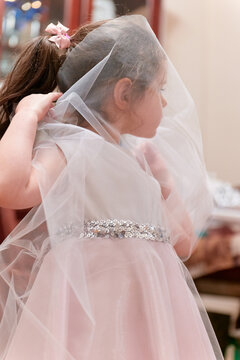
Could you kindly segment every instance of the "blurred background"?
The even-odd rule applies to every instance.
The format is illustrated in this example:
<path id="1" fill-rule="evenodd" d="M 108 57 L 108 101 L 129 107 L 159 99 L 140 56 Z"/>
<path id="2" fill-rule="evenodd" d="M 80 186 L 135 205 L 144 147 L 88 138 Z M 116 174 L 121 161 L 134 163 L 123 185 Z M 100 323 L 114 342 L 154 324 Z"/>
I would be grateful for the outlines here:
<path id="1" fill-rule="evenodd" d="M 240 193 L 240 40 L 240 0 L 64 0 L 44 0 L 40 1 L 14 0 L 0 0 L 0 82 L 11 69 L 18 53 L 26 41 L 41 34 L 49 23 L 59 21 L 72 30 L 85 22 L 111 18 L 125 14 L 138 13 L 146 17 L 194 99 L 197 107 L 202 131 L 206 163 L 209 174 L 209 185 L 213 195 L 215 206 L 204 233 L 200 237 L 195 251 L 186 264 L 194 278 L 197 287 L 207 308 L 221 346 L 227 360 L 240 359 Z M 0 241 L 2 241 L 27 212 L 0 209 Z"/>

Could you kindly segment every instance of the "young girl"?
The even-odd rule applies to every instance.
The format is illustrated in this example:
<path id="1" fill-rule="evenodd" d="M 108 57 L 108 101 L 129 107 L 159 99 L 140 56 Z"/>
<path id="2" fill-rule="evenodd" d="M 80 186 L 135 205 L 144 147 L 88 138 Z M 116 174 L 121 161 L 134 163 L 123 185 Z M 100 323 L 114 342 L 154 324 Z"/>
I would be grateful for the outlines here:
<path id="1" fill-rule="evenodd" d="M 181 260 L 189 256 L 195 241 L 195 234 L 201 229 L 211 208 L 211 201 L 207 189 L 200 134 L 193 102 L 145 19 L 140 16 L 129 16 L 82 27 L 69 38 L 64 27 L 51 25 L 47 29 L 51 34 L 35 40 L 25 49 L 3 87 L 1 97 L 4 134 L 0 143 L 0 206 L 12 208 L 34 207 L 0 247 L 1 360 L 61 360 L 114 360 L 210 360 L 223 359 L 215 336 L 190 277 Z M 53 90 L 57 83 L 62 93 L 35 94 L 22 98 L 32 93 L 46 93 Z M 50 110 L 52 102 L 58 99 L 56 106 Z"/>

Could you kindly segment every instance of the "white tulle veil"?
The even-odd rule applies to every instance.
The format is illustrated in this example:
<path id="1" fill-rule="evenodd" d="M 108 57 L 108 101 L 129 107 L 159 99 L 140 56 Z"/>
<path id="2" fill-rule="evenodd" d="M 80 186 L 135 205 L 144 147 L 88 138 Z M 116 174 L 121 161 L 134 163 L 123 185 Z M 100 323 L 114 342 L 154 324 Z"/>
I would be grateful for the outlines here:
<path id="1" fill-rule="evenodd" d="M 68 56 L 58 74 L 60 88 L 64 93 L 54 110 L 54 117 L 60 121 L 80 125 L 82 118 L 103 138 L 109 142 L 116 143 L 116 137 L 120 139 L 121 146 L 137 157 L 145 171 L 151 175 L 151 171 L 140 144 L 153 144 L 155 149 L 163 158 L 167 169 L 174 182 L 174 188 L 167 200 L 169 202 L 176 203 L 174 196 L 179 196 L 183 206 L 191 218 L 196 236 L 201 231 L 211 210 L 212 204 L 206 181 L 206 173 L 203 156 L 201 135 L 194 102 L 151 29 L 145 18 L 138 16 L 126 16 L 108 22 L 89 34 Z M 163 95 L 167 102 L 167 106 L 163 109 L 163 118 L 155 136 L 151 139 L 142 138 L 125 134 L 119 134 L 113 124 L 109 121 L 102 105 L 105 99 L 111 96 L 112 89 L 117 80 L 125 76 L 132 80 L 134 96 L 138 97 L 141 102 L 141 96 L 147 88 L 151 86 L 157 75 L 163 68 L 166 75 L 166 82 Z M 182 208 L 171 208 L 173 213 L 166 215 L 179 223 Z M 94 65 L 86 74 L 82 73 L 91 53 Z M 155 176 L 162 187 L 166 186 L 164 177 Z M 193 240 L 188 251 L 190 252 L 194 244 Z M 178 240 L 178 233 L 175 238 L 174 243 Z M 149 116 L 151 116 L 151 108 L 149 108 Z"/>
<path id="2" fill-rule="evenodd" d="M 126 16 L 109 21 L 89 33 L 82 42 L 69 53 L 58 74 L 59 87 L 64 93 L 44 121 L 39 124 L 33 154 L 33 166 L 37 171 L 42 197 L 42 204 L 32 210 L 2 244 L 0 254 L 0 309 L 2 318 L 0 328 L 0 358 L 4 359 L 9 350 L 12 337 L 35 283 L 35 279 L 46 256 L 55 248 L 54 257 L 66 280 L 70 284 L 80 303 L 91 330 L 95 325 L 94 315 L 89 297 L 84 257 L 80 247 L 73 253 L 79 266 L 78 279 L 73 275 L 71 264 L 72 259 L 63 245 L 66 238 L 68 246 L 83 231 L 85 222 L 91 220 L 91 214 L 95 214 L 96 220 L 116 217 L 116 213 L 122 219 L 162 226 L 170 235 L 170 241 L 172 245 L 182 241 L 186 232 L 182 224 L 187 213 L 193 225 L 195 236 L 191 236 L 184 258 L 190 255 L 198 234 L 202 229 L 211 210 L 211 198 L 208 191 L 206 171 L 203 158 L 201 136 L 195 106 L 192 99 L 147 22 L 142 16 Z M 163 95 L 167 102 L 162 118 L 153 138 L 142 138 L 129 134 L 118 134 L 113 122 L 108 119 L 104 107 L 105 100 L 111 98 L 115 83 L 122 78 L 129 78 L 132 82 L 134 102 L 144 98 L 144 92 L 152 83 L 163 65 L 166 69 L 167 79 Z M 160 170 L 154 175 L 145 152 L 147 143 L 163 160 L 172 181 L 168 196 L 164 198 L 160 189 L 169 186 Z M 57 344 L 53 359 L 75 359 L 74 355 L 69 353 L 59 340 L 65 335 L 59 332 L 52 342 Z M 46 337 L 52 338 L 50 327 L 40 324 L 36 314 L 27 309 L 28 315 L 39 327 Z M 55 159 L 51 172 L 46 168 L 46 158 Z M 109 207 L 94 209 L 109 196 Z M 149 205 L 148 212 L 142 206 L 142 198 Z M 134 173 L 135 185 L 129 182 Z M 159 208 L 155 209 L 155 200 L 158 200 Z M 214 351 L 220 354 L 217 343 Z M 122 205 L 125 201 L 125 214 Z M 134 202 L 134 210 L 130 209 Z M 55 282 L 56 290 L 59 285 Z M 125 199 L 125 186 L 127 195 Z"/>

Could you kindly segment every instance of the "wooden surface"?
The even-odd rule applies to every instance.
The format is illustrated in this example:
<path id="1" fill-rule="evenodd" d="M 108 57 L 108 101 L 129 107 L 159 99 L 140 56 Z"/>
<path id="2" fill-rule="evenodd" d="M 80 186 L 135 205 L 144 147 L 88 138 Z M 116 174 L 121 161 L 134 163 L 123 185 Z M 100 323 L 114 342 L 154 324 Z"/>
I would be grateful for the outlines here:
<path id="1" fill-rule="evenodd" d="M 229 296 L 240 297 L 240 233 L 233 233 L 227 226 L 220 229 L 209 231 L 206 237 L 200 239 L 196 248 L 190 259 L 185 263 L 193 277 L 198 290 L 200 293 Z"/>
<path id="2" fill-rule="evenodd" d="M 205 237 L 199 239 L 198 243 L 191 257 L 186 263 L 186 265 L 189 269 L 193 277 L 195 278 L 217 272 L 218 271 L 225 270 L 236 267 L 240 266 L 240 233 L 233 233 L 230 229 L 226 227 L 222 227 L 221 229 L 211 230 L 207 233 Z"/>

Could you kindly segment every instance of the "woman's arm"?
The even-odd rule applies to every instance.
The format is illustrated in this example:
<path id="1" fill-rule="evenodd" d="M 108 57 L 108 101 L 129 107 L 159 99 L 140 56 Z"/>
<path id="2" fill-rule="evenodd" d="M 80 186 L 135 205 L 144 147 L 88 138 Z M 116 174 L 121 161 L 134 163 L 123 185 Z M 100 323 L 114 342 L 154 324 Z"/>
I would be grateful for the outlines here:
<path id="1" fill-rule="evenodd" d="M 7 208 L 25 208 L 37 205 L 41 202 L 41 198 L 37 181 L 36 173 L 31 163 L 33 147 L 38 122 L 42 120 L 54 101 L 60 97 L 61 93 L 50 93 L 45 95 L 39 94 L 30 95 L 25 98 L 18 104 L 15 115 L 12 120 L 10 125 L 0 142 L 0 206 Z"/>

